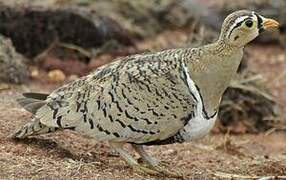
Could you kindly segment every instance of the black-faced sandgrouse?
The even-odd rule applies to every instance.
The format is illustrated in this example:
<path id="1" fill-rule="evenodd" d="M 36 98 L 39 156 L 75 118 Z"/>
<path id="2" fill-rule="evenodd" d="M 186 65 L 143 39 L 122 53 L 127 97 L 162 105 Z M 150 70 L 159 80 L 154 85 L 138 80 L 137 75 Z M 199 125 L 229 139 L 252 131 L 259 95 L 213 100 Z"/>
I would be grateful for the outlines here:
<path id="1" fill-rule="evenodd" d="M 231 14 L 224 20 L 218 40 L 214 43 L 195 48 L 172 49 L 154 53 L 133 55 L 121 58 L 116 61 L 101 67 L 88 75 L 63 86 L 57 89 L 50 94 L 26 93 L 24 98 L 17 100 L 24 108 L 34 114 L 34 118 L 11 136 L 15 138 L 24 138 L 30 135 L 42 134 L 64 129 L 70 129 L 93 138 L 99 141 L 108 141 L 111 147 L 115 149 L 126 162 L 136 170 L 152 174 L 162 173 L 171 174 L 159 166 L 157 162 L 143 150 L 143 145 L 160 145 L 186 142 L 204 137 L 213 127 L 216 119 L 221 98 L 231 79 L 236 72 L 242 58 L 244 46 L 259 35 L 262 30 L 279 26 L 277 21 L 264 17 L 252 11 L 240 10 Z M 130 143 L 149 166 L 144 166 L 138 163 L 122 146 L 126 143 Z"/>

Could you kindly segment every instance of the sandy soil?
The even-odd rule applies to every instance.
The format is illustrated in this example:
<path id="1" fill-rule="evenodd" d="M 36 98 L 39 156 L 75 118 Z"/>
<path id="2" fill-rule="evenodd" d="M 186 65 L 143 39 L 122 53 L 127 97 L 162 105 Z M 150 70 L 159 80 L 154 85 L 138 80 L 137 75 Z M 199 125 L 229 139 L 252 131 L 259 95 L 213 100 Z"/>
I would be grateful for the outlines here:
<path id="1" fill-rule="evenodd" d="M 5 138 L 11 133 L 20 126 L 27 122 L 31 115 L 19 106 L 14 100 L 24 91 L 32 91 L 49 92 L 58 85 L 31 82 L 29 85 L 18 87 L 11 87 L 10 89 L 0 90 L 0 179 L 166 179 L 166 177 L 154 177 L 141 174 L 135 173 L 127 165 L 116 153 L 112 151 L 106 143 L 98 142 L 94 140 L 84 138 L 68 131 L 34 137 L 21 141 L 15 141 Z M 161 162 L 167 169 L 184 174 L 185 179 L 221 179 L 228 174 L 238 175 L 238 179 L 242 179 L 242 176 L 249 176 L 253 177 L 262 176 L 279 176 L 286 175 L 286 132 L 275 132 L 268 135 L 263 134 L 229 136 L 222 134 L 212 134 L 200 141 L 181 144 L 148 147 L 148 151 Z M 283 117 L 285 119 L 285 114 L 286 96 L 285 92 L 286 84 L 286 55 L 284 50 L 277 47 L 267 46 L 252 46 L 247 49 L 251 52 L 251 57 L 250 64 L 252 69 L 255 69 L 263 74 L 268 85 L 271 89 L 279 103 L 284 106 Z M 136 157 L 138 159 L 138 155 L 127 146 Z"/>

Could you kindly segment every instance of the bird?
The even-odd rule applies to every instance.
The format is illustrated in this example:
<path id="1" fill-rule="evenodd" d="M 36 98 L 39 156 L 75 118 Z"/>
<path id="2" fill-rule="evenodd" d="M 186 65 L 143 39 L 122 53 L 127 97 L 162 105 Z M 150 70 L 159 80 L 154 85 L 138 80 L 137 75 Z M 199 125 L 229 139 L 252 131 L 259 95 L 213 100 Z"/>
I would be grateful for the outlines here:
<path id="1" fill-rule="evenodd" d="M 82 135 L 90 137 L 98 141 L 105 141 L 136 171 L 147 174 L 158 175 L 175 176 L 179 174 L 163 169 L 157 160 L 145 151 L 144 146 L 163 145 L 187 142 L 202 138 L 207 135 L 213 127 L 216 120 L 222 95 L 235 75 L 242 58 L 244 47 L 264 30 L 278 27 L 279 23 L 273 19 L 267 18 L 255 12 L 247 10 L 238 10 L 227 16 L 222 24 L 221 31 L 217 41 L 200 47 L 170 49 L 152 53 L 137 54 L 119 58 L 115 61 L 100 67 L 89 74 L 73 81 L 56 89 L 50 94 L 28 92 L 23 94 L 24 97 L 18 99 L 18 103 L 33 115 L 31 120 L 11 135 L 10 138 L 22 139 L 32 135 L 37 135 L 67 129 L 75 131 Z M 141 157 L 145 165 L 139 162 L 124 148 L 124 144 L 130 144 Z"/>

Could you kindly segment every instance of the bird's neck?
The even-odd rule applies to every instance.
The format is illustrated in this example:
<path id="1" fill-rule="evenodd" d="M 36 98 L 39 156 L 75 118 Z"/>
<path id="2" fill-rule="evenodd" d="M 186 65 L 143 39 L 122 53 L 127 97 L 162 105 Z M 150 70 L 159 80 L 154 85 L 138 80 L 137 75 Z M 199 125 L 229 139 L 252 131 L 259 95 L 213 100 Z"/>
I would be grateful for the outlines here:
<path id="1" fill-rule="evenodd" d="M 224 92 L 229 85 L 231 78 L 236 74 L 237 70 L 242 58 L 243 52 L 243 48 L 232 47 L 218 41 L 218 42 L 204 46 L 198 48 L 198 59 L 193 59 L 188 62 L 188 66 L 190 74 L 193 79 L 200 90 L 201 95 L 204 102 L 205 108 L 209 115 L 213 114 L 218 109 L 221 98 Z"/>
<path id="2" fill-rule="evenodd" d="M 242 50 L 243 50 L 244 47 L 240 47 L 231 45 L 226 43 L 224 40 L 220 39 L 215 42 L 204 46 L 200 47 L 201 50 L 208 53 L 212 53 L 213 55 L 224 56 L 228 56 L 238 52 Z"/>

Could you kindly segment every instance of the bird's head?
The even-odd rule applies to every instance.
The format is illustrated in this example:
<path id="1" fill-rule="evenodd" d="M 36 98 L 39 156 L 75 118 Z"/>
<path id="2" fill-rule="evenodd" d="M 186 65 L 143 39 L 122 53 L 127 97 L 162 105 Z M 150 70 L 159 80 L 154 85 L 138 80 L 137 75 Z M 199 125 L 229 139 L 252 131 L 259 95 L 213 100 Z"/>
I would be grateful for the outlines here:
<path id="1" fill-rule="evenodd" d="M 236 11 L 227 16 L 223 23 L 220 36 L 220 40 L 229 45 L 238 47 L 242 47 L 257 37 L 261 31 L 271 28 L 274 28 L 279 26 L 278 22 L 272 19 L 266 18 L 262 16 L 255 12 L 246 10 L 239 10 L 241 11 Z"/>

